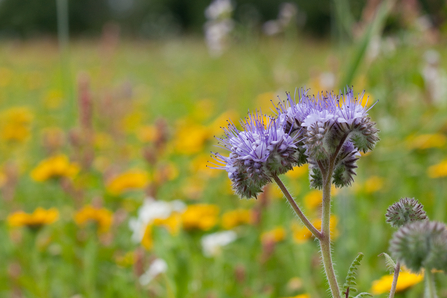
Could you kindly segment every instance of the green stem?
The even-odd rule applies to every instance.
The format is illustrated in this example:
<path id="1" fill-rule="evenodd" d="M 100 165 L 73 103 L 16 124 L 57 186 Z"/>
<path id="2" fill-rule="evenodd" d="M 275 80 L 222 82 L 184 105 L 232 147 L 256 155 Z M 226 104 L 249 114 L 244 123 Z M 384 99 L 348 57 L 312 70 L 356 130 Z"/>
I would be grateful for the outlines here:
<path id="1" fill-rule="evenodd" d="M 312 224 L 303 213 L 294 200 L 283 183 L 278 176 L 273 176 L 273 177 L 275 181 L 278 185 L 289 203 L 302 222 L 310 231 L 316 238 L 320 240 L 322 239 L 322 235 Z"/>
<path id="2" fill-rule="evenodd" d="M 425 268 L 425 298 L 436 298 L 438 297 L 436 292 L 434 278 L 433 273 L 432 273 L 430 268 Z"/>
<path id="3" fill-rule="evenodd" d="M 331 192 L 331 179 L 333 170 L 331 166 L 323 182 L 323 191 L 322 214 L 322 231 L 321 229 L 322 238 L 318 240 L 320 240 L 320 245 L 323 263 L 328 282 L 332 293 L 333 298 L 341 298 L 338 284 L 333 265 L 331 253 L 330 225 Z"/>
<path id="4" fill-rule="evenodd" d="M 393 298 L 395 294 L 398 278 L 400 270 L 400 264 L 398 260 L 394 269 L 394 273 L 393 280 L 389 296 L 389 298 Z"/>

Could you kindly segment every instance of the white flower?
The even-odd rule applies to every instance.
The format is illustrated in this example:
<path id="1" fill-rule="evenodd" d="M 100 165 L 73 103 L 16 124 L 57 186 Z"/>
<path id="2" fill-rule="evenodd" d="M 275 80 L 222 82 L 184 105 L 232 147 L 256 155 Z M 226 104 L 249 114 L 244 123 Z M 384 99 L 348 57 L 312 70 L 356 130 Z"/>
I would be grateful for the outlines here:
<path id="1" fill-rule="evenodd" d="M 146 272 L 139 277 L 139 280 L 140 284 L 144 286 L 148 284 L 158 275 L 167 271 L 167 264 L 163 259 L 157 258 L 159 259 L 154 260 Z"/>
<path id="2" fill-rule="evenodd" d="M 184 203 L 178 200 L 173 201 L 169 202 L 155 200 L 149 197 L 145 200 L 143 204 L 138 211 L 138 218 L 131 218 L 129 221 L 129 226 L 133 233 L 132 236 L 132 240 L 138 243 L 142 240 L 146 226 L 150 223 L 157 219 L 164 219 L 170 216 L 172 212 L 179 212 L 183 211 L 186 207 Z"/>
<path id="3" fill-rule="evenodd" d="M 223 232 L 219 232 L 203 236 L 201 240 L 203 254 L 208 257 L 216 256 L 220 253 L 221 247 L 225 246 L 231 243 L 236 240 L 237 236 L 234 231 L 225 231 Z"/>
<path id="4" fill-rule="evenodd" d="M 206 8 L 205 12 L 205 16 L 209 19 L 212 20 L 215 20 L 223 16 L 230 14 L 233 10 L 233 6 L 230 0 L 215 0 Z"/>

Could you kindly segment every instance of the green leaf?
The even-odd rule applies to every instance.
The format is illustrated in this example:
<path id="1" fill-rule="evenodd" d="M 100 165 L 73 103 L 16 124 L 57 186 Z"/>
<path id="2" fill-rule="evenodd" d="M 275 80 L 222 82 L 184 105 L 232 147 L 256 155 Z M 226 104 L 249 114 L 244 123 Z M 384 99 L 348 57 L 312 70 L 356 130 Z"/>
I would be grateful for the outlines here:
<path id="1" fill-rule="evenodd" d="M 384 253 L 383 253 L 378 256 L 384 256 L 385 260 L 385 264 L 387 269 L 390 273 L 393 273 L 396 267 L 396 263 L 394 261 L 388 254 Z"/>
<path id="2" fill-rule="evenodd" d="M 353 298 L 371 297 L 373 297 L 373 295 L 369 293 L 365 292 L 361 292 L 363 293 L 360 293 L 356 296 Z"/>
<path id="3" fill-rule="evenodd" d="M 354 286 L 356 286 L 356 278 L 359 265 L 364 256 L 363 253 L 359 253 L 350 266 L 348 272 L 345 283 L 344 282 L 342 296 L 347 294 L 348 293 L 348 289 L 349 287 L 349 298 L 353 298 L 352 294 L 353 294 L 358 291 L 357 290 Z M 358 295 L 362 295 L 365 293 L 361 293 Z"/>

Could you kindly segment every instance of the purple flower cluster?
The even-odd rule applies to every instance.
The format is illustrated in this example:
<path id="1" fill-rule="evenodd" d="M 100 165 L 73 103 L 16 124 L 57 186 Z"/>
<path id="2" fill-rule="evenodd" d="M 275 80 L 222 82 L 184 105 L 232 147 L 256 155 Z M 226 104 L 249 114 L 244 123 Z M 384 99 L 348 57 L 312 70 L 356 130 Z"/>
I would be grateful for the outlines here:
<path id="1" fill-rule="evenodd" d="M 350 185 L 354 179 L 356 164 L 359 155 L 359 151 L 366 152 L 373 149 L 378 139 L 378 130 L 368 116 L 368 109 L 362 105 L 363 94 L 355 98 L 353 92 L 350 88 L 345 94 L 337 96 L 332 93 L 320 94 L 308 96 L 306 91 L 300 90 L 297 103 L 287 93 L 287 100 L 278 104 L 275 117 L 265 121 L 264 116 L 258 113 L 249 115 L 245 120 L 241 121 L 242 130 L 238 130 L 233 123 L 229 123 L 228 127 L 224 129 L 225 137 L 219 139 L 222 146 L 231 153 L 227 158 L 218 153 L 214 153 L 214 159 L 219 162 L 214 167 L 226 170 L 233 183 L 234 190 L 242 197 L 252 197 L 263 191 L 262 187 L 269 182 L 275 176 L 286 172 L 305 163 L 309 163 L 311 185 L 316 188 L 321 188 L 323 181 L 323 172 L 332 171 L 332 182 L 338 187 Z"/>

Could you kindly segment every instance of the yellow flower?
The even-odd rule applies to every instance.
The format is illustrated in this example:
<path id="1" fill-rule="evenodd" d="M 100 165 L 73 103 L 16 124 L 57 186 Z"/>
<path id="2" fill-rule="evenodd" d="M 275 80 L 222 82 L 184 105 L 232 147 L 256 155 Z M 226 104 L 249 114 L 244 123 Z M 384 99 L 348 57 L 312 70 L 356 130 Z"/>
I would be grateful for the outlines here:
<path id="1" fill-rule="evenodd" d="M 137 170 L 131 170 L 120 174 L 109 182 L 107 188 L 110 193 L 114 195 L 119 195 L 128 190 L 141 189 L 145 188 L 149 182 L 149 178 L 147 173 L 143 171 Z"/>
<path id="2" fill-rule="evenodd" d="M 308 173 L 308 165 L 306 164 L 299 167 L 294 167 L 293 170 L 288 171 L 285 175 L 291 179 L 295 179 L 301 177 L 306 174 Z"/>
<path id="3" fill-rule="evenodd" d="M 137 136 L 140 141 L 144 143 L 147 143 L 152 142 L 157 139 L 158 133 L 155 126 L 149 125 L 148 125 L 141 127 L 137 132 Z"/>
<path id="4" fill-rule="evenodd" d="M 312 233 L 306 227 L 301 224 L 297 224 L 296 222 L 293 222 L 292 227 L 291 225 L 293 236 L 293 240 L 297 243 L 301 243 L 305 242 L 311 238 L 312 237 Z M 338 218 L 334 215 L 333 214 L 330 218 L 330 226 L 331 238 L 334 239 L 338 236 L 338 232 L 337 228 Z M 321 219 L 317 219 L 313 221 L 312 222 L 312 223 L 317 230 L 321 230 Z"/>
<path id="5" fill-rule="evenodd" d="M 367 193 L 373 193 L 378 191 L 382 189 L 384 184 L 384 179 L 380 177 L 376 176 L 371 176 L 371 177 L 367 179 L 364 186 Z"/>
<path id="6" fill-rule="evenodd" d="M 306 194 L 306 195 L 304 198 L 304 203 L 307 209 L 312 210 L 313 210 L 320 206 L 322 202 L 322 191 L 318 190 L 313 190 Z"/>
<path id="7" fill-rule="evenodd" d="M 230 119 L 234 120 L 239 118 L 239 115 L 234 110 L 230 110 L 223 113 L 219 116 L 208 126 L 210 130 L 210 134 L 213 135 L 220 136 L 224 134 L 222 129 L 220 128 L 222 127 L 226 127 L 228 123 L 227 124 L 228 119 Z"/>
<path id="8" fill-rule="evenodd" d="M 431 178 L 438 178 L 447 176 L 447 159 L 445 159 L 438 164 L 431 166 L 428 169 L 428 176 Z"/>
<path id="9" fill-rule="evenodd" d="M 251 224 L 253 221 L 253 214 L 251 210 L 243 209 L 239 209 L 235 210 L 229 211 L 223 214 L 222 217 L 221 224 L 224 229 L 231 229 L 240 225 L 247 224 Z"/>
<path id="10" fill-rule="evenodd" d="M 31 175 L 32 179 L 36 181 L 41 182 L 54 178 L 68 177 L 71 178 L 75 176 L 79 171 L 79 166 L 75 163 L 70 163 L 70 162 L 67 156 L 61 154 L 49 158 L 42 161 L 32 170 Z"/>
<path id="11" fill-rule="evenodd" d="M 158 218 L 154 219 L 153 224 L 153 225 L 166 227 L 165 228 L 173 235 L 177 235 L 180 229 L 182 222 L 181 214 L 177 212 L 173 212 L 166 218 Z"/>
<path id="12" fill-rule="evenodd" d="M 259 94 L 256 98 L 256 102 L 258 107 L 260 107 L 260 109 L 264 111 L 268 111 L 273 107 L 271 102 L 273 99 L 273 101 L 277 100 L 277 97 L 275 93 L 271 92 L 264 92 L 266 93 Z"/>
<path id="13" fill-rule="evenodd" d="M 268 231 L 261 234 L 261 242 L 265 243 L 272 242 L 276 243 L 284 240 L 286 236 L 286 232 L 284 228 L 282 227 L 277 227 L 273 229 Z"/>
<path id="14" fill-rule="evenodd" d="M 190 170 L 192 174 L 195 174 L 200 175 L 203 177 L 214 177 L 220 173 L 220 171 L 213 169 L 212 170 L 209 166 L 208 160 L 210 160 L 209 154 L 205 155 L 200 155 L 193 159 L 190 165 Z"/>
<path id="15" fill-rule="evenodd" d="M 40 207 L 30 214 L 20 211 L 10 214 L 7 219 L 8 223 L 11 227 L 19 227 L 26 226 L 30 228 L 39 228 L 43 226 L 43 225 L 47 225 L 52 223 L 58 220 L 59 216 L 59 211 L 55 208 L 51 208 L 46 210 Z"/>
<path id="16" fill-rule="evenodd" d="M 406 271 L 402 271 L 399 276 L 396 288 L 396 292 L 402 291 L 422 281 L 423 279 L 423 275 L 419 275 L 411 273 Z M 374 281 L 371 290 L 372 294 L 377 295 L 390 292 L 393 279 L 393 275 L 386 275 L 377 280 Z"/>
<path id="17" fill-rule="evenodd" d="M 153 248 L 153 236 L 152 225 L 151 223 L 146 226 L 141 243 L 145 249 L 150 250 Z"/>
<path id="18" fill-rule="evenodd" d="M 188 230 L 192 230 L 197 229 L 205 231 L 209 230 L 217 224 L 218 220 L 219 207 L 215 205 L 205 204 L 197 204 L 195 205 L 189 205 L 182 215 L 181 218 L 184 229 Z"/>
<path id="19" fill-rule="evenodd" d="M 308 294 L 300 294 L 300 295 L 288 297 L 283 297 L 286 298 L 310 298 L 312 297 Z"/>
<path id="20" fill-rule="evenodd" d="M 447 137 L 442 134 L 436 133 L 434 134 L 425 134 L 417 136 L 411 136 L 407 138 L 407 144 L 408 148 L 413 149 L 423 149 L 436 148 L 440 148 L 444 147 L 447 142 Z"/>
<path id="21" fill-rule="evenodd" d="M 93 222 L 97 224 L 98 228 L 98 232 L 103 233 L 109 230 L 112 223 L 112 212 L 105 208 L 96 208 L 90 205 L 86 205 L 75 214 L 74 219 L 77 225 L 81 226 L 85 226 L 89 222 Z"/>
<path id="22" fill-rule="evenodd" d="M 179 123 L 174 139 L 174 146 L 177 152 L 188 155 L 193 154 L 200 152 L 203 148 L 206 142 L 211 136 L 210 129 L 202 125 L 194 123 L 190 121 L 184 121 L 181 123 Z"/>
<path id="23" fill-rule="evenodd" d="M 15 107 L 7 110 L 3 112 L 0 116 L 1 128 L 0 132 L 0 136 L 2 140 L 6 141 L 10 141 L 23 142 L 27 140 L 31 134 L 31 129 L 30 127 L 33 116 L 30 110 L 26 107 Z"/>

